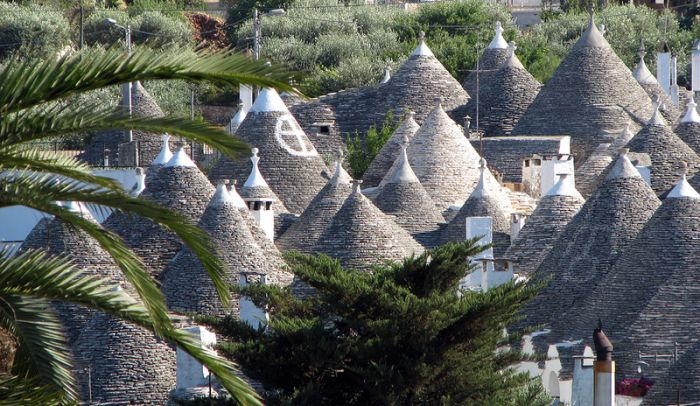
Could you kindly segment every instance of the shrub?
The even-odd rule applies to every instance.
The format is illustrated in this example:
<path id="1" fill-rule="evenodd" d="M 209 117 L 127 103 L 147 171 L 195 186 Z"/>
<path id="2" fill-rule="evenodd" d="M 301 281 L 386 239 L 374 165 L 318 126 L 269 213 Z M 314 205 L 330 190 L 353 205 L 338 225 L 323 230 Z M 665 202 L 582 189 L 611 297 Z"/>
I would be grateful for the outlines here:
<path id="1" fill-rule="evenodd" d="M 354 178 L 360 179 L 371 163 L 391 136 L 398 126 L 394 121 L 393 112 L 390 110 L 385 117 L 379 132 L 373 124 L 363 138 L 357 131 L 353 137 L 348 137 L 346 144 L 348 148 L 348 163 Z"/>
<path id="2" fill-rule="evenodd" d="M 46 57 L 56 53 L 70 44 L 70 32 L 68 22 L 60 12 L 34 5 L 24 6 L 8 3 L 0 3 L 0 44 L 4 44 L 0 49 L 0 59 L 13 55 L 25 57 L 29 56 Z"/>
<path id="3" fill-rule="evenodd" d="M 157 11 L 149 11 L 130 17 L 128 13 L 119 10 L 103 9 L 97 9 L 86 20 L 84 29 L 86 43 L 93 45 L 111 46 L 115 43 L 123 43 L 124 31 L 120 28 L 106 24 L 104 20 L 108 18 L 114 19 L 118 24 L 124 26 L 128 24 L 132 26 L 132 42 L 136 44 L 147 44 L 154 47 L 161 47 L 172 44 L 185 45 L 191 43 L 193 35 L 190 25 L 180 18 L 169 17 Z"/>

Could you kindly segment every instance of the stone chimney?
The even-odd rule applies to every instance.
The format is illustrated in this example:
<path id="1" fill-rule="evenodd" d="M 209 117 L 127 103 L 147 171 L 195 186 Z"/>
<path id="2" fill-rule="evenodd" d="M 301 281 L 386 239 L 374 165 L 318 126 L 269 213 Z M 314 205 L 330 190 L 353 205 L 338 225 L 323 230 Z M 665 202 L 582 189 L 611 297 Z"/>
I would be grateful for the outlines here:
<path id="1" fill-rule="evenodd" d="M 659 48 L 657 52 L 657 80 L 663 90 L 669 95 L 671 94 L 671 86 L 672 82 L 671 73 L 672 69 L 671 62 L 671 52 L 668 44 L 664 41 Z"/>
<path id="2" fill-rule="evenodd" d="M 593 331 L 593 339 L 596 355 L 594 363 L 594 395 L 593 406 L 615 406 L 615 363 L 612 358 L 613 346 L 605 334 L 602 330 L 602 324 L 599 320 L 599 326 Z"/>
<path id="3" fill-rule="evenodd" d="M 521 230 L 525 224 L 527 217 L 524 213 L 516 212 L 511 213 L 511 240 L 515 240 Z"/>
<path id="4" fill-rule="evenodd" d="M 483 289 L 482 283 L 484 280 L 484 274 L 494 269 L 493 256 L 493 249 L 489 248 L 468 259 L 471 261 L 469 262 L 477 264 L 477 268 L 464 279 L 460 282 L 461 287 L 475 289 L 473 288 Z M 481 246 L 492 243 L 492 217 L 468 217 L 465 219 L 466 225 L 466 231 L 465 240 L 476 238 L 480 238 L 476 245 Z"/>
<path id="5" fill-rule="evenodd" d="M 678 106 L 680 99 L 680 91 L 679 87 L 677 83 L 677 57 L 673 56 L 671 59 L 671 78 L 670 93 L 670 97 L 674 105 Z"/>
<path id="6" fill-rule="evenodd" d="M 691 77 L 692 91 L 696 92 L 700 91 L 700 41 L 696 40 L 694 44 L 693 48 L 691 52 Z"/>

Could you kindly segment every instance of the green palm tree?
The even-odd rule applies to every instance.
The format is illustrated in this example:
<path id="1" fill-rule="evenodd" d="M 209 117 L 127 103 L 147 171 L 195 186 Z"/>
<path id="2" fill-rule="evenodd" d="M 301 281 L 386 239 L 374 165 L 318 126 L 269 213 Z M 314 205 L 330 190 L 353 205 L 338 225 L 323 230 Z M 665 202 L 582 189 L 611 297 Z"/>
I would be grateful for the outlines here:
<path id="1" fill-rule="evenodd" d="M 113 180 L 93 175 L 88 166 L 74 159 L 36 149 L 35 141 L 89 131 L 129 129 L 172 134 L 212 146 L 233 159 L 246 149 L 245 144 L 206 122 L 179 117 L 131 117 L 112 107 L 76 104 L 76 96 L 88 91 L 135 81 L 176 79 L 196 82 L 207 81 L 232 85 L 245 84 L 291 90 L 288 83 L 294 75 L 280 67 L 272 67 L 231 52 L 158 52 L 143 48 L 126 57 L 120 49 L 92 50 L 54 60 L 13 62 L 0 71 L 0 207 L 22 205 L 44 212 L 86 232 L 111 255 L 139 296 L 134 298 L 98 279 L 84 276 L 65 259 L 30 251 L 13 256 L 0 251 L 0 336 L 9 337 L 16 347 L 14 362 L 5 374 L 0 367 L 0 402 L 73 403 L 78 401 L 77 383 L 71 373 L 71 357 L 57 318 L 48 301 L 61 300 L 91 307 L 150 329 L 159 336 L 176 344 L 208 367 L 240 404 L 259 404 L 258 397 L 252 389 L 235 375 L 236 366 L 211 352 L 200 349 L 188 335 L 174 327 L 168 315 L 162 294 L 140 260 L 116 234 L 66 209 L 60 202 L 77 201 L 135 213 L 158 223 L 176 233 L 187 247 L 197 254 L 211 277 L 223 302 L 228 302 L 228 291 L 223 279 L 223 264 L 212 253 L 217 250 L 201 230 L 187 223 L 178 215 L 149 202 L 131 196 Z M 66 108 L 66 100 L 71 100 L 70 108 Z"/>

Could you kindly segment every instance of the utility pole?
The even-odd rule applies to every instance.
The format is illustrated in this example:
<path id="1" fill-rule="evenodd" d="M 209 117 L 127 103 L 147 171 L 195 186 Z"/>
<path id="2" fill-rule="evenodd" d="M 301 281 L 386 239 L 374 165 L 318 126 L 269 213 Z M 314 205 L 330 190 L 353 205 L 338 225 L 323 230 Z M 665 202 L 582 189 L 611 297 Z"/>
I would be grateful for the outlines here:
<path id="1" fill-rule="evenodd" d="M 261 25 L 259 13 L 256 7 L 253 10 L 253 41 L 254 39 L 253 48 L 254 60 L 259 60 L 260 56 Z"/>

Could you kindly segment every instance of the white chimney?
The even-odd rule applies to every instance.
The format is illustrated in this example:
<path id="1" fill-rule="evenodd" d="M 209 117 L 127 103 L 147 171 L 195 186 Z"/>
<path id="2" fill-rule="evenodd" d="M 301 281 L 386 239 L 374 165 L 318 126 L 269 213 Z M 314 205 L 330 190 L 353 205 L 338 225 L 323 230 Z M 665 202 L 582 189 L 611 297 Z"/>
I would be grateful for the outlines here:
<path id="1" fill-rule="evenodd" d="M 209 381 L 209 372 L 207 368 L 181 348 L 177 346 L 176 357 L 176 389 L 207 386 Z M 195 326 L 183 329 L 193 336 L 194 340 L 198 343 L 200 348 L 213 351 L 213 349 L 216 344 L 216 334 L 200 326 Z"/>
<path id="2" fill-rule="evenodd" d="M 665 41 L 657 52 L 657 80 L 661 87 L 666 93 L 670 95 L 670 87 L 672 83 L 671 76 L 671 53 L 667 43 Z"/>
<path id="3" fill-rule="evenodd" d="M 482 289 L 482 277 L 483 273 L 489 270 L 493 270 L 493 249 L 489 248 L 470 258 L 470 262 L 477 264 L 477 268 L 460 282 L 461 287 L 467 289 Z M 475 245 L 482 246 L 492 243 L 492 217 L 468 217 L 465 219 L 466 227 L 466 232 L 465 239 L 480 238 Z"/>
<path id="4" fill-rule="evenodd" d="M 525 224 L 527 218 L 526 214 L 518 212 L 513 212 L 515 213 L 511 213 L 511 241 L 515 240 L 521 230 Z"/>
<path id="5" fill-rule="evenodd" d="M 562 366 L 557 347 L 554 345 L 549 345 L 547 353 L 547 358 L 545 361 L 545 365 L 543 373 L 543 385 L 550 396 L 558 398 L 560 397 L 560 391 L 559 374 L 562 368 Z"/>
<path id="6" fill-rule="evenodd" d="M 569 159 L 560 159 L 546 160 L 542 162 L 540 186 L 540 196 L 544 196 L 558 181 L 561 174 L 568 174 L 568 180 L 573 187 L 575 185 L 574 174 L 574 162 L 573 157 L 566 157 Z"/>
<path id="7" fill-rule="evenodd" d="M 240 319 L 254 328 L 258 329 L 262 326 L 268 325 L 269 315 L 262 309 L 258 307 L 248 298 L 242 295 L 239 300 L 239 305 Z M 241 273 L 239 282 L 241 287 L 247 286 L 253 283 L 267 284 L 266 275 L 247 273 Z"/>
<path id="8" fill-rule="evenodd" d="M 587 345 L 584 350 L 583 355 L 579 356 L 574 356 L 574 364 L 572 390 L 572 406 L 585 406 L 593 404 L 593 371 L 594 357 L 592 349 Z"/>
<path id="9" fill-rule="evenodd" d="M 274 241 L 274 211 L 272 207 L 274 200 L 272 197 L 244 197 L 243 199 L 246 203 L 252 215 L 262 230 L 263 230 L 270 241 Z M 243 186 L 244 189 L 249 188 L 253 189 L 258 188 L 271 190 L 260 171 L 258 165 L 259 160 L 257 148 L 253 148 L 252 153 L 251 160 L 253 164 L 251 173 Z"/>
<path id="10" fill-rule="evenodd" d="M 245 112 L 249 112 L 252 106 L 253 102 L 253 88 L 250 86 L 241 84 L 239 87 L 239 99 L 243 109 Z"/>
<path id="11" fill-rule="evenodd" d="M 678 106 L 680 98 L 679 99 L 680 93 L 679 87 L 677 83 L 677 57 L 673 56 L 671 60 L 671 78 L 670 93 L 670 97 L 674 105 Z"/>
<path id="12" fill-rule="evenodd" d="M 691 77 L 692 91 L 696 92 L 700 91 L 700 41 L 696 41 L 691 52 Z"/>

